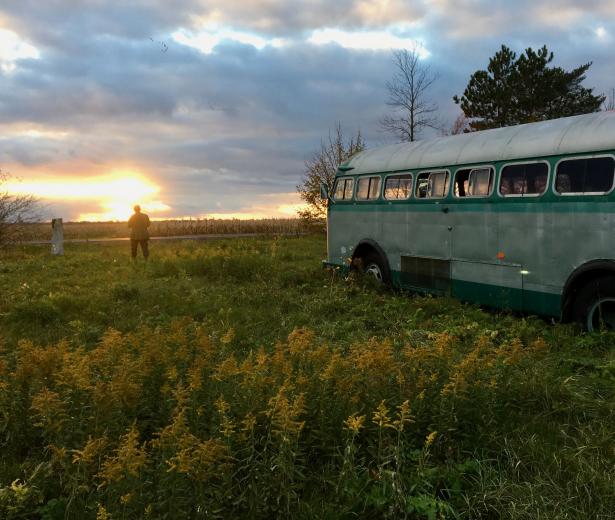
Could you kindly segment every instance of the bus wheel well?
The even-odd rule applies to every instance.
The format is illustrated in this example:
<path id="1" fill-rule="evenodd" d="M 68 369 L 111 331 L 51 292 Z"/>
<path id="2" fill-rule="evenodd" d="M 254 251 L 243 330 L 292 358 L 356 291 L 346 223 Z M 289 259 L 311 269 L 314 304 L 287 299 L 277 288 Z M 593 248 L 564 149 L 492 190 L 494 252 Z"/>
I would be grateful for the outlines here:
<path id="1" fill-rule="evenodd" d="M 615 276 L 615 262 L 607 260 L 591 262 L 576 269 L 570 276 L 564 288 L 562 296 L 562 321 L 571 321 L 573 318 L 573 310 L 575 300 L 580 290 L 591 282 L 596 279 L 607 276 Z"/>
<path id="2" fill-rule="evenodd" d="M 353 252 L 352 259 L 354 264 L 354 259 L 363 259 L 370 255 L 374 253 L 380 255 L 384 259 L 386 259 L 386 255 L 379 245 L 375 242 L 371 240 L 365 240 L 358 243 Z"/>
<path id="3" fill-rule="evenodd" d="M 373 240 L 366 239 L 358 243 L 353 252 L 352 259 L 352 267 L 360 270 L 364 269 L 366 260 L 374 257 L 379 258 L 382 264 L 384 278 L 388 283 L 391 279 L 390 274 L 390 268 L 387 256 L 383 249 Z"/>

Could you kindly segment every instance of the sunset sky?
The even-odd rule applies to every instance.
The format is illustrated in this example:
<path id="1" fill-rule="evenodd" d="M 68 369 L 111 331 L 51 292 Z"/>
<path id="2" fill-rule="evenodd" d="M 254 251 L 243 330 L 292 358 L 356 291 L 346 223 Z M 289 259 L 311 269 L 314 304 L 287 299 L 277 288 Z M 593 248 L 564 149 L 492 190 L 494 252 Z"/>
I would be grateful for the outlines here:
<path id="1" fill-rule="evenodd" d="M 614 86 L 615 0 L 551 1 L 423 0 L 297 0 L 130 0 L 4 0 L 0 6 L 0 168 L 13 176 L 9 191 L 34 193 L 45 201 L 49 216 L 92 220 L 125 219 L 136 201 L 155 218 L 184 217 L 293 216 L 298 200 L 294 192 L 307 159 L 338 120 L 348 134 L 360 128 L 370 148 L 393 141 L 381 130 L 378 121 L 387 112 L 385 83 L 392 75 L 391 49 L 421 46 L 423 61 L 441 76 L 432 91 L 442 121 L 449 126 L 460 112 L 451 97 L 462 92 L 472 72 L 483 67 L 503 43 L 518 51 L 547 44 L 556 54 L 556 64 L 569 68 L 593 60 L 585 85 L 602 94 Z"/>

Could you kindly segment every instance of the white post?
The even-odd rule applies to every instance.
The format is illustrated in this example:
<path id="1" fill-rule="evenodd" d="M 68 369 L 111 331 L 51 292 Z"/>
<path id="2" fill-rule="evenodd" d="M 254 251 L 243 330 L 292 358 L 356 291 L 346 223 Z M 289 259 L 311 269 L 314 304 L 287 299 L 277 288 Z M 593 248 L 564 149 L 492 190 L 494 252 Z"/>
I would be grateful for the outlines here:
<path id="1" fill-rule="evenodd" d="M 63 255 L 64 251 L 63 223 L 62 218 L 53 218 L 52 221 L 52 255 Z"/>

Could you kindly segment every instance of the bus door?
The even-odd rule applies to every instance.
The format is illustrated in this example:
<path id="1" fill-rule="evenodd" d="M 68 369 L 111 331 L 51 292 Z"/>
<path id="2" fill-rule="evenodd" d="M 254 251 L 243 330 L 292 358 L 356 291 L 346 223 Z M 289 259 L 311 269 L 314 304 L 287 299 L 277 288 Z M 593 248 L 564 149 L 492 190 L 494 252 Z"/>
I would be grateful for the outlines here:
<path id="1" fill-rule="evenodd" d="M 417 175 L 415 190 L 415 198 L 420 200 L 409 205 L 407 245 L 400 258 L 401 285 L 416 290 L 422 290 L 437 294 L 451 294 L 451 245 L 449 225 L 449 206 L 444 199 L 448 195 L 450 172 L 443 170 L 442 171 L 422 172 Z"/>
<path id="2" fill-rule="evenodd" d="M 500 218 L 491 195 L 494 189 L 495 172 L 493 167 L 482 167 L 457 170 L 453 184 L 455 204 L 451 204 L 450 214 L 451 240 L 451 264 L 452 294 L 460 299 L 503 308 L 522 309 L 522 266 L 503 257 L 499 249 L 499 240 Z"/>

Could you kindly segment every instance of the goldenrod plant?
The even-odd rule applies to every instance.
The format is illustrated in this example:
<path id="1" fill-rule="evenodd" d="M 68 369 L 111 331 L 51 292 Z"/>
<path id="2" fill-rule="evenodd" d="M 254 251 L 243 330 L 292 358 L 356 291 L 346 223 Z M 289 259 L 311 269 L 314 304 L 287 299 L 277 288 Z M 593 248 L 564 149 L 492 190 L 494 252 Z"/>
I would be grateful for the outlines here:
<path id="1" fill-rule="evenodd" d="M 134 267 L 117 246 L 71 246 L 71 255 L 53 259 L 33 247 L 5 254 L 0 274 L 0 519 L 277 518 L 608 518 L 615 508 L 613 436 L 615 432 L 613 334 L 585 334 L 571 326 L 555 325 L 534 318 L 492 313 L 448 299 L 385 292 L 354 276 L 321 270 L 317 262 L 324 245 L 319 237 L 250 240 L 164 245 L 148 265 Z"/>

